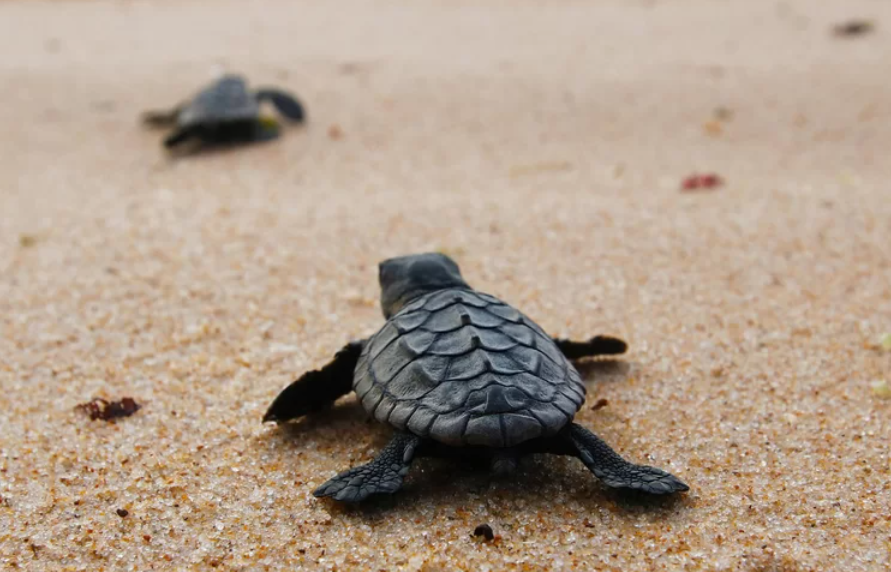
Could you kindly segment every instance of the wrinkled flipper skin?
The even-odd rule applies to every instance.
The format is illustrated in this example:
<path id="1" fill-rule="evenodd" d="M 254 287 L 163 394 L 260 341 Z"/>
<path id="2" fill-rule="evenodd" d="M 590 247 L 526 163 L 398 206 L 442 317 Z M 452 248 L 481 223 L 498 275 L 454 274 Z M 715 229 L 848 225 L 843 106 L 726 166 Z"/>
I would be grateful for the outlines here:
<path id="1" fill-rule="evenodd" d="M 565 356 L 568 360 L 577 360 L 586 357 L 592 357 L 602 355 L 614 355 L 621 354 L 627 351 L 627 346 L 626 342 L 618 338 L 607 336 L 595 336 L 586 341 L 582 342 L 555 338 L 554 342 Z"/>
<path id="2" fill-rule="evenodd" d="M 352 468 L 337 475 L 313 491 L 315 497 L 329 497 L 341 502 L 359 502 L 374 494 L 392 494 L 399 490 L 408 471 L 416 450 L 422 439 L 415 435 L 407 433 L 397 433 L 383 450 L 370 463 Z"/>
<path id="3" fill-rule="evenodd" d="M 256 96 L 258 101 L 270 101 L 283 116 L 295 122 L 302 122 L 305 118 L 305 112 L 304 108 L 300 102 L 288 93 L 279 90 L 266 88 L 257 91 Z"/>
<path id="4" fill-rule="evenodd" d="M 568 437 L 575 446 L 582 461 L 594 475 L 609 487 L 638 490 L 649 494 L 662 495 L 690 490 L 688 486 L 676 477 L 660 469 L 644 465 L 636 465 L 625 460 L 602 440 L 586 428 L 574 423 L 569 428 Z"/>
<path id="5" fill-rule="evenodd" d="M 362 350 L 363 341 L 356 341 L 348 344 L 336 353 L 332 361 L 320 369 L 308 372 L 292 383 L 279 394 L 270 406 L 263 418 L 263 422 L 273 421 L 279 423 L 287 421 L 322 409 L 343 395 L 349 393 L 352 389 L 354 370 Z"/>

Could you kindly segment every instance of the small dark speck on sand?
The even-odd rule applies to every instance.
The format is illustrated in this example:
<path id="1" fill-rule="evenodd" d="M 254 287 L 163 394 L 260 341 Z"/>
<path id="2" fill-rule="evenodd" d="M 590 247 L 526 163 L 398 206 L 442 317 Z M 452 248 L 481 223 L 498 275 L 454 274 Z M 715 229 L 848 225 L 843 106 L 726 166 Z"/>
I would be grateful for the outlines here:
<path id="1" fill-rule="evenodd" d="M 490 525 L 486 524 L 481 524 L 476 527 L 473 532 L 472 537 L 483 537 L 486 542 L 494 540 L 494 534 L 493 530 Z"/>
<path id="2" fill-rule="evenodd" d="M 838 37 L 854 37 L 864 35 L 873 31 L 874 30 L 874 26 L 872 22 L 865 20 L 852 20 L 847 22 L 836 24 L 833 28 L 834 35 Z"/>
<path id="3" fill-rule="evenodd" d="M 80 404 L 76 406 L 77 410 L 82 411 L 88 414 L 91 420 L 100 420 L 111 421 L 117 418 L 131 416 L 142 407 L 133 398 L 125 397 L 118 401 L 110 401 L 100 398 L 95 398 L 89 402 Z"/>
<path id="4" fill-rule="evenodd" d="M 734 113 L 732 109 L 722 106 L 714 108 L 713 112 L 714 118 L 719 121 L 730 121 L 733 119 Z"/>
<path id="5" fill-rule="evenodd" d="M 120 508 L 116 510 L 117 515 L 122 518 L 124 518 L 128 516 L 130 512 L 125 509 L 120 509 Z"/>
<path id="6" fill-rule="evenodd" d="M 604 398 L 600 398 L 592 405 L 591 410 L 594 411 L 601 409 L 605 407 L 609 404 L 608 400 Z"/>

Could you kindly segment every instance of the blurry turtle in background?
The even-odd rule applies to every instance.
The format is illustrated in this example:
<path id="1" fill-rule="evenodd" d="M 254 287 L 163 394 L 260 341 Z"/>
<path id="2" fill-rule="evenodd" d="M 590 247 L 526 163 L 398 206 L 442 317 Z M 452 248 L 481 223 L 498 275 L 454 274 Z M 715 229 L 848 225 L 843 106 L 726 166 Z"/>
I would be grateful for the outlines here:
<path id="1" fill-rule="evenodd" d="M 289 94 L 278 89 L 264 88 L 253 92 L 249 91 L 245 79 L 236 75 L 226 75 L 197 94 L 192 100 L 165 111 L 148 111 L 143 116 L 143 121 L 148 125 L 159 127 L 175 127 L 174 131 L 164 139 L 164 146 L 170 149 L 190 140 L 199 141 L 205 144 L 228 143 L 242 143 L 271 140 L 279 136 L 280 124 L 273 118 L 260 115 L 260 102 L 270 101 L 284 117 L 296 123 L 304 122 L 305 116 L 304 108 L 299 101 Z"/>

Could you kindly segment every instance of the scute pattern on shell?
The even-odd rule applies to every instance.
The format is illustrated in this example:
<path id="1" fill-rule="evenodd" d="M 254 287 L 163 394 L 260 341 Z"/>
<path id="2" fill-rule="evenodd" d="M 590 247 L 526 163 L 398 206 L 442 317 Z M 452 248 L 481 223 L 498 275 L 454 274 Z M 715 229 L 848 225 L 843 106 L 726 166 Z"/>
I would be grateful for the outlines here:
<path id="1" fill-rule="evenodd" d="M 366 344 L 355 371 L 354 388 L 364 408 L 379 421 L 451 445 L 480 445 L 494 447 L 509 447 L 540 436 L 553 435 L 570 421 L 585 400 L 585 387 L 578 373 L 543 330 L 520 312 L 492 296 L 474 291 L 453 289 L 434 292 L 410 303 L 394 316 Z"/>

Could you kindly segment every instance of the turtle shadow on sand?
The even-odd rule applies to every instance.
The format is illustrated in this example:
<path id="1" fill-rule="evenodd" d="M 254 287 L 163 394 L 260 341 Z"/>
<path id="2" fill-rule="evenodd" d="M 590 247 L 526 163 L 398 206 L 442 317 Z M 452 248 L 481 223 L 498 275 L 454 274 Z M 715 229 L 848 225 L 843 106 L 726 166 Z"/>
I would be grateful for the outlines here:
<path id="1" fill-rule="evenodd" d="M 453 507 L 478 502 L 501 502 L 508 498 L 524 500 L 530 512 L 544 511 L 563 501 L 570 503 L 579 511 L 594 514 L 606 504 L 618 508 L 617 513 L 630 516 L 646 512 L 655 516 L 674 514 L 693 508 L 689 496 L 669 495 L 653 495 L 634 490 L 609 488 L 590 478 L 590 473 L 581 467 L 576 467 L 573 459 L 541 454 L 522 458 L 516 471 L 509 475 L 493 475 L 486 459 L 458 455 L 448 458 L 424 458 L 416 460 L 414 469 L 407 477 L 400 495 L 375 495 L 358 504 L 345 504 L 326 498 L 318 501 L 328 513 L 354 517 L 367 522 L 383 516 L 404 513 L 413 514 L 418 505 Z M 326 442 L 367 441 L 370 433 L 369 447 L 381 449 L 393 435 L 391 429 L 377 422 L 365 412 L 358 400 L 347 399 L 303 417 L 299 421 L 277 425 L 275 429 L 257 437 L 281 452 L 283 461 L 287 462 L 287 451 L 279 447 L 284 444 L 291 450 L 300 448 L 302 437 L 312 434 Z M 625 377 L 631 367 L 617 360 L 602 359 L 585 362 L 580 369 L 588 379 L 596 372 L 597 382 L 603 382 L 604 372 L 610 372 L 616 377 Z"/>
<path id="2" fill-rule="evenodd" d="M 361 407 L 358 401 L 350 399 L 336 404 L 310 415 L 303 417 L 299 421 L 277 425 L 276 430 L 264 432 L 259 438 L 265 440 L 275 440 L 299 446 L 299 438 L 308 434 L 319 435 L 318 431 L 327 430 L 336 435 L 336 439 L 349 441 L 360 435 L 366 435 L 370 432 L 379 433 L 382 441 L 386 443 L 386 436 L 392 432 L 384 426 L 373 421 Z"/>
<path id="3" fill-rule="evenodd" d="M 181 144 L 175 148 L 168 149 L 165 155 L 166 162 L 171 163 L 186 159 L 192 160 L 217 158 L 218 157 L 225 158 L 236 153 L 243 153 L 249 150 L 262 148 L 275 141 L 275 138 L 243 141 L 234 139 L 229 141 L 214 141 L 206 142 L 193 141 Z"/>
<path id="4" fill-rule="evenodd" d="M 618 382 L 628 376 L 635 364 L 626 361 L 609 358 L 599 358 L 576 362 L 575 366 L 585 384 Z"/>
<path id="5" fill-rule="evenodd" d="M 423 458 L 416 461 L 414 470 L 408 475 L 400 495 L 375 495 L 358 504 L 344 504 L 328 499 L 318 500 L 328 513 L 356 516 L 363 520 L 372 520 L 385 514 L 415 511 L 417 505 L 452 506 L 494 498 L 524 499 L 530 511 L 547 510 L 562 496 L 577 509 L 595 514 L 601 506 L 612 505 L 628 516 L 645 512 L 665 515 L 678 513 L 693 507 L 690 497 L 674 495 L 653 495 L 634 490 L 609 488 L 590 478 L 590 473 L 580 467 L 574 467 L 574 460 L 541 454 L 522 458 L 515 472 L 507 476 L 493 475 L 486 459 L 457 456 L 449 458 Z M 392 435 L 392 430 L 377 422 L 365 412 L 358 400 L 346 399 L 325 409 L 305 416 L 296 422 L 281 424 L 257 437 L 282 453 L 282 459 L 287 463 L 287 451 L 279 448 L 284 444 L 289 449 L 300 449 L 302 437 L 312 434 L 326 441 L 364 441 L 371 435 L 369 446 L 378 449 L 384 446 Z M 630 367 L 620 361 L 607 359 L 585 362 L 580 369 L 589 380 L 593 372 L 609 372 L 618 377 L 627 375 Z M 598 383 L 605 381 L 597 376 Z"/>
<path id="6" fill-rule="evenodd" d="M 653 495 L 633 490 L 609 488 L 596 481 L 582 468 L 573 468 L 572 460 L 543 456 L 527 457 L 516 472 L 508 478 L 491 476 L 484 464 L 464 459 L 458 462 L 439 459 L 422 459 L 416 462 L 416 468 L 407 478 L 400 495 L 375 495 L 360 503 L 341 503 L 329 498 L 318 501 L 326 512 L 366 523 L 382 518 L 405 517 L 414 519 L 420 507 L 438 507 L 437 513 L 483 504 L 494 512 L 510 512 L 521 500 L 524 514 L 547 514 L 557 506 L 569 505 L 578 516 L 597 516 L 605 506 L 615 507 L 610 510 L 613 517 L 632 519 L 644 514 L 654 518 L 667 518 L 693 509 L 694 500 L 685 495 Z"/>

